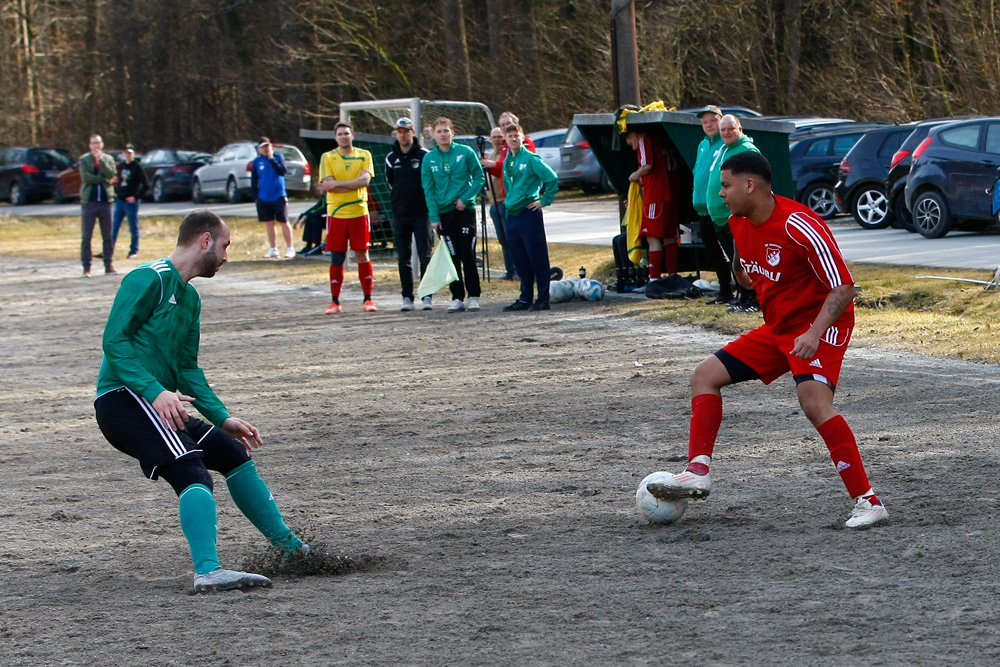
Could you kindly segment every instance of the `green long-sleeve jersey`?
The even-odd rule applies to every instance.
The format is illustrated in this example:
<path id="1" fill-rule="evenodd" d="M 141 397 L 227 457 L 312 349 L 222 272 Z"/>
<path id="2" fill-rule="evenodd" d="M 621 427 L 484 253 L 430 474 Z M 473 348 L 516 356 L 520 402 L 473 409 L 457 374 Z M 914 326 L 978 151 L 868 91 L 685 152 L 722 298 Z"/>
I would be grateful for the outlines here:
<path id="1" fill-rule="evenodd" d="M 427 205 L 430 223 L 440 223 L 440 215 L 454 209 L 456 202 L 460 197 L 467 207 L 473 207 L 485 183 L 485 176 L 478 157 L 473 149 L 463 144 L 453 142 L 449 151 L 443 153 L 438 145 L 424 156 L 421 166 L 421 180 Z"/>
<path id="2" fill-rule="evenodd" d="M 721 165 L 731 156 L 745 152 L 760 152 L 750 137 L 745 135 L 731 145 L 722 144 L 712 156 L 712 162 L 708 174 L 706 189 L 706 204 L 708 213 L 717 226 L 722 226 L 728 223 L 730 212 L 727 205 L 719 193 L 721 189 Z"/>
<path id="3" fill-rule="evenodd" d="M 97 396 L 124 386 L 151 402 L 163 391 L 179 391 L 195 398 L 194 405 L 203 416 L 216 426 L 220 426 L 229 416 L 225 406 L 210 387 L 198 363 L 201 300 L 197 289 L 185 281 L 167 257 L 143 264 L 125 276 L 113 303 L 104 332 L 102 344 L 104 355 L 97 381 Z"/>
<path id="4" fill-rule="evenodd" d="M 521 213 L 527 206 L 535 201 L 540 201 L 543 207 L 551 204 L 558 189 L 559 177 L 544 161 L 539 155 L 522 146 L 516 153 L 510 152 L 503 162 L 503 178 L 505 190 L 505 203 L 507 215 L 516 215 Z"/>

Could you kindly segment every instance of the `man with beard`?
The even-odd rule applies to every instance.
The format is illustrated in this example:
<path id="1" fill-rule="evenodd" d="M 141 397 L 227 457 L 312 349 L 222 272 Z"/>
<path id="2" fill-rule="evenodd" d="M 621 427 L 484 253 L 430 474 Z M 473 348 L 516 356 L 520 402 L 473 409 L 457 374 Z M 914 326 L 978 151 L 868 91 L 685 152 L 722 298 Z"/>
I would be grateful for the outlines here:
<path id="1" fill-rule="evenodd" d="M 178 495 L 180 525 L 190 547 L 195 573 L 195 592 L 269 586 L 271 580 L 261 575 L 223 569 L 216 549 L 217 515 L 210 469 L 223 474 L 236 506 L 285 556 L 310 550 L 287 526 L 267 486 L 258 474 L 248 452 L 263 445 L 258 429 L 247 421 L 231 416 L 210 386 L 198 363 L 201 297 L 190 281 L 196 277 L 212 278 L 226 261 L 231 231 L 220 217 L 204 209 L 191 213 L 182 221 L 175 250 L 167 257 L 140 265 L 123 279 L 111 309 L 103 337 L 104 356 L 97 381 L 96 418 L 104 437 L 117 449 L 138 460 L 145 476 L 152 480 L 163 477 Z M 192 403 L 207 421 L 189 415 L 185 403 Z"/>

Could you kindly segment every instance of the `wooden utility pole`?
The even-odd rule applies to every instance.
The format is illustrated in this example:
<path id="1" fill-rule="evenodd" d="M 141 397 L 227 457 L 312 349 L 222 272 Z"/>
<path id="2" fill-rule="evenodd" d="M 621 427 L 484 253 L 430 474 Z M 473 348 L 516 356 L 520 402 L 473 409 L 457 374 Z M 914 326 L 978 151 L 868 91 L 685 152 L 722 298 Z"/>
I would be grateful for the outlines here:
<path id="1" fill-rule="evenodd" d="M 627 104 L 641 106 L 634 5 L 632 0 L 613 0 L 611 15 L 611 36 L 614 102 L 616 109 Z"/>

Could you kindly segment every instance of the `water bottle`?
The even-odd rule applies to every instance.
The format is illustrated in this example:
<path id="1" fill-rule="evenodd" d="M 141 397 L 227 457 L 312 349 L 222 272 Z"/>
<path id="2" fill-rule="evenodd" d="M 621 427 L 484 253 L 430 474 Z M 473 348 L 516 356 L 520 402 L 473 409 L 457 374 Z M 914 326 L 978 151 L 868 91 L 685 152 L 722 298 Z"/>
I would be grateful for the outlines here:
<path id="1" fill-rule="evenodd" d="M 579 274 L 578 274 L 580 279 L 585 279 L 586 277 L 586 268 L 582 266 L 579 269 Z"/>

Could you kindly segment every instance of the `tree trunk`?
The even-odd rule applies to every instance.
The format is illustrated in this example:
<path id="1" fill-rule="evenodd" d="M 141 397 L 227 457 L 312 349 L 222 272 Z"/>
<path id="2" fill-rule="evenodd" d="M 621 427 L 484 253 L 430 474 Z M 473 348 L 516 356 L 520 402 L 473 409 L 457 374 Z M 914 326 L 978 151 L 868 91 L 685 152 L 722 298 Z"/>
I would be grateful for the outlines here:
<path id="1" fill-rule="evenodd" d="M 502 57 L 502 42 L 501 37 L 505 30 L 503 22 L 503 0 L 486 0 L 487 12 L 488 46 L 490 65 L 490 99 L 487 105 L 494 109 L 499 109 L 502 105 L 504 95 Z"/>
<path id="2" fill-rule="evenodd" d="M 786 0 L 785 13 L 786 18 L 785 47 L 786 74 L 785 89 L 785 115 L 792 115 L 796 114 L 796 93 L 798 84 L 799 66 L 799 61 L 801 53 L 801 0 Z"/>
<path id="3" fill-rule="evenodd" d="M 936 41 L 928 10 L 927 0 L 914 0 L 913 6 L 914 24 L 914 37 L 916 41 L 917 56 L 916 60 L 922 64 L 923 84 L 926 91 L 925 107 L 929 116 L 941 116 L 952 115 L 950 109 Z"/>
<path id="4" fill-rule="evenodd" d="M 468 100 L 472 97 L 471 74 L 462 0 L 441 0 L 442 23 L 444 28 L 445 52 L 446 59 L 445 68 L 446 75 L 449 80 L 446 86 L 446 90 L 450 90 L 454 98 L 458 100 Z"/>

